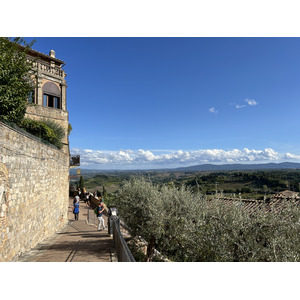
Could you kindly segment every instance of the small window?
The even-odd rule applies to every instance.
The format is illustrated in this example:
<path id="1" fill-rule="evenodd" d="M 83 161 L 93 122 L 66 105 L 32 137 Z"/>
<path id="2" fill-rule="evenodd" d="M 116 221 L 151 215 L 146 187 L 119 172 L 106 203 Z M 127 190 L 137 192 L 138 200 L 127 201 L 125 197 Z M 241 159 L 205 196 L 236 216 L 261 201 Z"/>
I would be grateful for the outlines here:
<path id="1" fill-rule="evenodd" d="M 33 91 L 31 91 L 28 96 L 28 103 L 35 103 L 35 92 Z"/>
<path id="2" fill-rule="evenodd" d="M 44 94 L 43 97 L 43 106 L 48 106 L 48 98 L 46 94 Z"/>
<path id="3" fill-rule="evenodd" d="M 54 107 L 56 108 L 60 108 L 59 105 L 59 98 L 58 97 L 54 97 Z"/>
<path id="4" fill-rule="evenodd" d="M 60 99 L 59 97 L 54 96 L 46 94 L 43 94 L 43 105 L 46 106 L 55 108 L 59 109 L 61 108 Z"/>

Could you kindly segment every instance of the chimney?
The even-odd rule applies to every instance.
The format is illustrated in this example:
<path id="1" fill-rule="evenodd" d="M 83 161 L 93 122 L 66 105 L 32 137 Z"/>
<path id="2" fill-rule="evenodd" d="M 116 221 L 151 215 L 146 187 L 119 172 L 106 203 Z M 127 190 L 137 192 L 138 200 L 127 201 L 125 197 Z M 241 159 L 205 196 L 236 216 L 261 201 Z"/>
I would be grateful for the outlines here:
<path id="1" fill-rule="evenodd" d="M 54 50 L 50 50 L 49 55 L 50 56 L 54 58 L 55 58 L 55 51 Z"/>

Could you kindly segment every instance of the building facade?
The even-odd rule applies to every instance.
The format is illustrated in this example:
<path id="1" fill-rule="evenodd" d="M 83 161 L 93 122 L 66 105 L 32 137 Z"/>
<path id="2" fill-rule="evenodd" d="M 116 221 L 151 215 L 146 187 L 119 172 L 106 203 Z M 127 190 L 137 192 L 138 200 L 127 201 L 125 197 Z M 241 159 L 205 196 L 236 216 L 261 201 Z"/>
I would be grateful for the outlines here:
<path id="1" fill-rule="evenodd" d="M 27 108 L 25 117 L 26 117 L 36 120 L 49 119 L 54 121 L 60 125 L 65 131 L 65 135 L 62 141 L 63 145 L 62 151 L 69 153 L 68 129 L 69 125 L 67 106 L 66 89 L 67 87 L 65 78 L 67 75 L 63 69 L 65 62 L 55 57 L 55 51 L 51 50 L 48 55 L 42 53 L 31 49 L 27 54 L 29 59 L 33 61 L 34 69 L 36 73 L 36 85 L 34 90 L 30 95 L 28 99 L 29 104 Z"/>

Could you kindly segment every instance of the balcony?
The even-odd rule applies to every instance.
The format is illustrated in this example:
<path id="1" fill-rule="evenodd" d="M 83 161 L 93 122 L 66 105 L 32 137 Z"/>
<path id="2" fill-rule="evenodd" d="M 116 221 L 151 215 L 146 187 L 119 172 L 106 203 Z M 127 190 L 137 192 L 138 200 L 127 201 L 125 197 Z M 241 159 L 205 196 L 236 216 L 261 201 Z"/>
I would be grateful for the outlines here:
<path id="1" fill-rule="evenodd" d="M 30 59 L 33 63 L 33 67 L 37 70 L 43 73 L 48 73 L 55 76 L 59 77 L 63 79 L 66 75 L 66 73 L 59 67 L 50 65 L 50 64 L 43 62 Z"/>

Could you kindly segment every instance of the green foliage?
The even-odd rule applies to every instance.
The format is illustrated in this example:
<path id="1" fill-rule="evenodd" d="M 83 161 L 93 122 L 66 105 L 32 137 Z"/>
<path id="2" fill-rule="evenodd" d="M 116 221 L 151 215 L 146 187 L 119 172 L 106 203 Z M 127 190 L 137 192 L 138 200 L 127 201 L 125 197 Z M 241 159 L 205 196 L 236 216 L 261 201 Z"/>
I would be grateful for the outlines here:
<path id="1" fill-rule="evenodd" d="M 163 209 L 163 203 L 158 190 L 152 183 L 145 180 L 138 180 L 132 179 L 124 184 L 119 194 L 118 205 L 119 211 L 127 225 L 131 228 L 131 233 L 135 236 L 142 236 L 148 243 L 148 259 L 150 259 L 153 254 L 153 243 L 162 237 L 164 229 L 163 224 L 165 213 Z"/>
<path id="2" fill-rule="evenodd" d="M 196 242 L 191 244 L 192 251 L 195 255 L 192 260 L 199 261 L 262 261 L 266 262 L 277 261 L 300 261 L 299 216 L 300 218 L 299 207 L 294 204 L 289 205 L 284 209 L 278 211 L 272 210 L 267 213 L 265 208 L 252 214 L 244 210 L 239 206 L 234 206 L 230 208 L 226 207 L 219 201 L 215 201 L 203 203 L 203 213 L 197 221 L 195 230 L 194 241 Z"/>
<path id="3" fill-rule="evenodd" d="M 116 199 L 117 199 L 116 193 L 107 193 L 105 197 L 104 195 L 104 200 L 106 205 L 109 206 L 115 206 L 115 203 L 117 203 Z"/>
<path id="4" fill-rule="evenodd" d="M 24 117 L 26 111 L 27 99 L 29 94 L 34 88 L 34 83 L 32 77 L 33 72 L 32 69 L 32 63 L 26 60 L 26 53 L 30 48 L 33 43 L 27 44 L 24 40 L 19 38 L 11 39 L 3 37 L 0 37 L 0 120 L 11 122 L 18 124 L 20 124 Z M 21 49 L 20 45 L 26 46 Z"/>
<path id="5" fill-rule="evenodd" d="M 47 141 L 52 141 L 55 137 L 53 130 L 52 130 L 46 125 L 40 121 L 29 119 L 25 118 L 27 119 L 23 119 L 19 126 L 24 129 L 28 132 Z"/>
<path id="6" fill-rule="evenodd" d="M 42 121 L 40 121 L 29 119 L 23 119 L 19 126 L 24 129 L 28 132 L 52 144 L 55 146 L 60 149 L 62 148 L 62 144 L 59 138 L 57 137 L 56 132 Z"/>
<path id="7" fill-rule="evenodd" d="M 50 128 L 52 129 L 56 136 L 58 140 L 62 140 L 65 136 L 65 132 L 64 130 L 59 124 L 52 120 L 47 119 L 43 119 L 42 122 Z"/>
<path id="8" fill-rule="evenodd" d="M 208 194 L 215 194 L 215 183 L 218 182 L 218 190 L 222 190 L 226 193 L 237 193 L 248 194 L 252 193 L 252 195 L 248 195 L 251 199 L 254 195 L 253 193 L 263 195 L 265 192 L 276 193 L 290 188 L 292 190 L 300 192 L 300 171 L 294 170 L 289 171 L 285 170 L 275 171 L 272 170 L 268 171 L 246 171 L 234 172 L 230 171 L 226 172 L 213 172 L 209 174 L 198 172 L 188 178 L 188 176 L 182 178 L 176 181 L 184 183 L 195 188 L 197 181 L 203 193 Z"/>
<path id="9" fill-rule="evenodd" d="M 102 191 L 103 195 L 104 199 L 107 195 L 107 192 L 105 188 L 105 186 L 103 186 L 103 193 Z"/>
<path id="10" fill-rule="evenodd" d="M 71 124 L 69 122 L 68 127 L 68 136 L 69 136 L 72 130 L 73 129 Z"/>
<path id="11" fill-rule="evenodd" d="M 111 203 L 112 198 L 106 190 L 105 186 L 103 184 L 102 196 L 106 204 L 106 205 L 110 205 Z"/>
<path id="12" fill-rule="evenodd" d="M 83 177 L 81 176 L 80 175 L 79 186 L 82 190 L 83 189 L 85 184 L 84 181 Z"/>
<path id="13" fill-rule="evenodd" d="M 280 209 L 273 207 L 266 206 L 251 214 L 240 205 L 225 206 L 223 202 L 216 199 L 209 201 L 191 189 L 183 185 L 179 188 L 166 185 L 156 185 L 144 179 L 132 179 L 125 183 L 118 195 L 118 209 L 121 217 L 130 228 L 133 236 L 140 236 L 148 242 L 148 249 L 152 244 L 164 255 L 175 261 L 263 261 L 267 262 L 274 261 L 300 261 L 300 213 L 299 206 L 294 203 L 286 203 L 285 208 Z M 152 251 L 148 251 L 148 260 L 151 260 Z"/>

